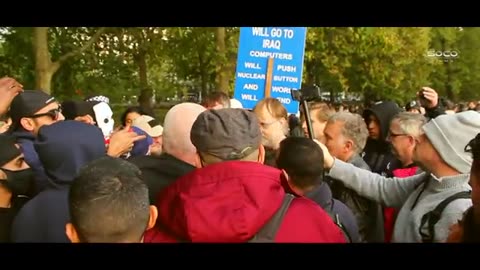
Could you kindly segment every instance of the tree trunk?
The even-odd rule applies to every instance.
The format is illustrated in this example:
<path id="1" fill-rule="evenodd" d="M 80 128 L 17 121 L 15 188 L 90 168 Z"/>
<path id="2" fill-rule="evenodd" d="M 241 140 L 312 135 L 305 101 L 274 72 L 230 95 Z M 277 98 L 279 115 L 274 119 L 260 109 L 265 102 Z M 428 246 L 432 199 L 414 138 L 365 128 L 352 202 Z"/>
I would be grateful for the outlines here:
<path id="1" fill-rule="evenodd" d="M 141 108 L 145 110 L 146 112 L 153 113 L 152 102 L 153 90 L 149 88 L 147 75 L 147 73 L 146 50 L 141 49 L 135 57 L 139 70 L 140 93 L 138 101 Z"/>
<path id="2" fill-rule="evenodd" d="M 200 80 L 202 96 L 205 97 L 209 95 L 208 86 L 208 73 L 206 64 L 204 62 L 204 49 L 202 48 L 198 48 L 199 70 Z"/>
<path id="3" fill-rule="evenodd" d="M 104 32 L 106 28 L 103 27 L 97 30 L 97 32 L 81 47 L 73 51 L 67 53 L 60 57 L 57 61 L 53 62 L 52 61 L 48 47 L 48 27 L 33 27 L 33 42 L 32 42 L 35 58 L 35 87 L 39 90 L 41 90 L 51 95 L 51 81 L 53 76 L 65 61 L 75 56 L 80 54 L 89 48 L 100 36 Z"/>
<path id="4" fill-rule="evenodd" d="M 314 63 L 313 61 L 307 61 L 305 64 L 307 74 L 306 75 L 305 85 L 308 86 L 310 86 L 314 84 L 315 82 Z"/>
<path id="5" fill-rule="evenodd" d="M 455 97 L 453 92 L 451 80 L 452 80 L 452 72 L 450 63 L 447 61 L 445 61 L 444 64 L 446 76 L 445 82 L 445 86 L 446 96 L 447 96 L 449 100 L 455 100 Z M 442 52 L 446 51 L 446 39 L 442 39 L 441 42 L 441 44 Z"/>
<path id="6" fill-rule="evenodd" d="M 218 64 L 219 68 L 216 75 L 216 90 L 221 91 L 229 95 L 229 80 L 227 75 L 228 71 L 228 62 L 226 56 L 226 47 L 225 43 L 226 37 L 226 32 L 225 27 L 216 27 L 216 42 L 218 55 L 221 61 Z"/>
<path id="7" fill-rule="evenodd" d="M 34 27 L 33 32 L 34 37 L 33 40 L 33 47 L 35 58 L 35 88 L 43 91 L 49 94 L 51 93 L 51 81 L 53 74 L 51 70 L 51 61 L 50 54 L 48 48 L 48 27 Z"/>

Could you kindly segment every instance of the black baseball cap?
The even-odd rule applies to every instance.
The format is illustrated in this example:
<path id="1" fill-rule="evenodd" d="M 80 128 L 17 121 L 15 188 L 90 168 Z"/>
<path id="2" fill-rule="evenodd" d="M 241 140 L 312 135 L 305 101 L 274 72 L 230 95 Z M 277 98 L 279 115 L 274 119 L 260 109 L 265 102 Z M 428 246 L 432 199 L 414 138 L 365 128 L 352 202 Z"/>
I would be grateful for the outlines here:
<path id="1" fill-rule="evenodd" d="M 40 90 L 25 90 L 18 94 L 13 100 L 11 104 L 9 112 L 12 119 L 12 126 L 13 130 L 17 129 L 20 123 L 21 118 L 26 117 L 32 116 L 40 110 L 50 104 L 57 101 L 55 98 Z"/>

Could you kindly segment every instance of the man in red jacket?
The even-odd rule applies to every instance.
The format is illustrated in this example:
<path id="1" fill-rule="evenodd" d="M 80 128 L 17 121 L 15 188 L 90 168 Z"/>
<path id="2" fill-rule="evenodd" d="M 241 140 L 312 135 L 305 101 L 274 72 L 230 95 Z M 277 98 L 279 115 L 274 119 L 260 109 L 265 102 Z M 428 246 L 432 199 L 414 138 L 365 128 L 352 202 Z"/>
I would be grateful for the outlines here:
<path id="1" fill-rule="evenodd" d="M 284 242 L 345 243 L 345 237 L 326 212 L 312 201 L 306 198 L 287 195 L 281 184 L 281 170 L 263 165 L 265 151 L 261 143 L 261 135 L 259 122 L 253 113 L 242 109 L 207 110 L 199 115 L 192 127 L 191 140 L 198 152 L 197 165 L 198 169 L 184 176 L 162 191 L 157 198 L 158 218 L 155 228 L 146 233 L 144 242 L 248 242 L 253 240 L 269 242 Z M 286 198 L 294 198 L 286 204 Z M 263 234 L 269 228 L 269 234 Z"/>

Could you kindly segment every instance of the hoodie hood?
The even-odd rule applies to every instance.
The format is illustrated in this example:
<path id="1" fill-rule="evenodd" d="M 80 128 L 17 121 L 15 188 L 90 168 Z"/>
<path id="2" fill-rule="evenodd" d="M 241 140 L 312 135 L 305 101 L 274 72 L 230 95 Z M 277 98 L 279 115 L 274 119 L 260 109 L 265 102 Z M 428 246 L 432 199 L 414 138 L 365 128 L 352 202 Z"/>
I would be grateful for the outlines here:
<path id="1" fill-rule="evenodd" d="M 92 161 L 105 155 L 106 151 L 103 134 L 98 127 L 80 122 L 76 121 L 67 120 L 57 122 L 51 125 L 40 128 L 37 140 L 34 144 L 35 149 L 44 168 L 46 174 L 53 183 L 58 185 L 71 183 L 81 167 Z"/>
<path id="2" fill-rule="evenodd" d="M 35 135 L 30 132 L 27 131 L 22 128 L 20 128 L 15 131 L 7 133 L 17 138 L 17 140 L 25 140 L 34 141 L 35 139 Z"/>
<path id="3" fill-rule="evenodd" d="M 204 168 L 196 170 L 182 177 L 161 192 L 157 199 L 158 217 L 157 224 L 180 240 L 199 242 L 245 242 L 252 238 L 258 231 L 273 215 L 280 206 L 284 197 L 285 192 L 281 185 L 280 180 L 281 171 L 255 162 L 237 161 L 229 161 L 210 165 Z"/>
<path id="4" fill-rule="evenodd" d="M 388 132 L 390 123 L 393 117 L 398 113 L 403 110 L 394 102 L 390 101 L 384 101 L 376 104 L 369 109 L 366 109 L 363 114 L 363 118 L 367 120 L 370 114 L 375 115 L 379 121 L 380 129 L 380 141 L 385 142 Z"/>
<path id="5" fill-rule="evenodd" d="M 305 196 L 306 197 L 311 199 L 317 203 L 324 209 L 330 209 L 332 206 L 332 192 L 330 188 L 327 183 L 323 182 L 312 190 L 306 193 Z"/>

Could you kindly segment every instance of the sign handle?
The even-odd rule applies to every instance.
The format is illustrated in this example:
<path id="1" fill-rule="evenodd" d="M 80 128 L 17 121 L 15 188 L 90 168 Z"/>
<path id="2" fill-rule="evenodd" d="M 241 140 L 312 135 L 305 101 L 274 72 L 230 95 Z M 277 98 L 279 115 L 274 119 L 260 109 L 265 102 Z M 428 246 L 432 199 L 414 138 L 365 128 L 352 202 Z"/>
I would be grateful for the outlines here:
<path id="1" fill-rule="evenodd" d="M 272 85 L 273 73 L 273 67 L 274 59 L 275 58 L 271 57 L 268 59 L 267 70 L 265 86 L 265 97 L 270 97 L 271 89 Z"/>

